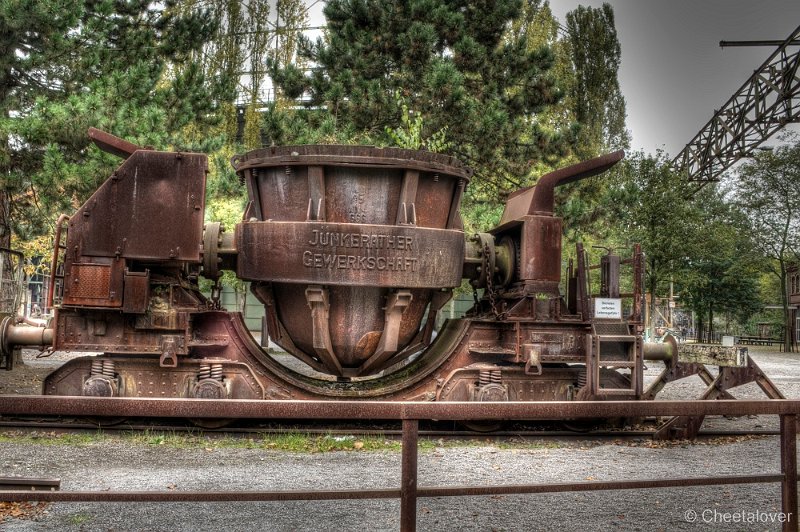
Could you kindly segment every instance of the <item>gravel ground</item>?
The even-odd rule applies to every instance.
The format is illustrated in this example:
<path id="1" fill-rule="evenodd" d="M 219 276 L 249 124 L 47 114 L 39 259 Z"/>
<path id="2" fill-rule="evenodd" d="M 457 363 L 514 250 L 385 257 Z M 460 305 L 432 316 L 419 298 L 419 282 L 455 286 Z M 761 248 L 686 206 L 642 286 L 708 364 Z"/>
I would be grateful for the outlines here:
<path id="1" fill-rule="evenodd" d="M 306 454 L 257 449 L 194 447 L 185 449 L 126 441 L 107 436 L 85 445 L 35 445 L 0 441 L 0 475 L 60 477 L 63 490 L 259 490 L 396 488 L 400 481 L 400 458 L 397 452 L 344 451 Z M 517 496 L 419 499 L 418 530 L 495 530 L 780 530 L 780 523 L 769 523 L 770 513 L 780 512 L 780 492 L 778 484 Z M 779 471 L 778 437 L 757 437 L 655 446 L 647 442 L 574 441 L 509 449 L 496 446 L 439 447 L 419 454 L 419 485 L 424 486 L 507 484 L 762 473 Z M 8 518 L 0 524 L 1 530 L 243 530 L 399 530 L 399 502 L 392 500 L 367 501 L 210 504 L 171 503 L 167 504 L 55 503 L 24 519 Z M 765 350 L 750 350 L 756 361 L 788 398 L 800 398 L 800 356 Z M 31 393 L 42 378 L 39 359 L 17 374 L 17 383 L 0 382 L 0 393 Z M 708 419 L 706 426 L 716 428 L 776 427 L 778 422 L 769 418 Z M 697 378 L 667 386 L 660 399 L 699 397 L 704 387 Z M 763 397 L 755 385 L 740 388 L 733 393 L 740 398 Z M 762 512 L 759 523 L 723 523 L 724 519 L 754 518 L 753 512 Z M 653 379 L 661 369 L 660 363 L 651 363 L 647 379 Z M 696 512 L 696 522 L 687 522 L 687 513 Z"/>

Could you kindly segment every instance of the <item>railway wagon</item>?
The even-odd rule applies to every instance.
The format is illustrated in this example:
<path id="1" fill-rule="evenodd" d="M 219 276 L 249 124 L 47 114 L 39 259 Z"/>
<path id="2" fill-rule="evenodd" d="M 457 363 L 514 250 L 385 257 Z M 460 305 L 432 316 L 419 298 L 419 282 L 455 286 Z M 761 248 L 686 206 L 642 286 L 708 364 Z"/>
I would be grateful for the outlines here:
<path id="1" fill-rule="evenodd" d="M 0 346 L 6 359 L 21 345 L 46 345 L 56 350 L 101 353 L 71 360 L 45 378 L 43 394 L 57 396 L 145 397 L 225 399 L 364 399 L 410 401 L 507 401 L 651 399 L 667 381 L 691 374 L 714 380 L 696 361 L 680 370 L 676 343 L 643 343 L 643 254 L 638 245 L 627 258 L 608 252 L 597 265 L 588 265 L 584 248 L 578 244 L 574 259 L 562 264 L 562 219 L 554 214 L 554 192 L 558 186 L 603 173 L 624 157 L 619 151 L 546 174 L 533 186 L 509 195 L 499 224 L 484 233 L 465 233 L 459 207 L 472 172 L 455 159 L 441 154 L 392 148 L 322 145 L 269 147 L 234 156 L 232 163 L 249 196 L 241 222 L 232 227 L 205 221 L 207 158 L 204 154 L 147 150 L 94 128 L 88 134 L 100 148 L 123 158 L 121 165 L 75 213 L 58 219 L 48 303 L 56 310 L 48 326 L 32 330 L 10 317 L 2 321 Z M 250 335 L 240 314 L 219 307 L 220 277 L 225 270 L 245 281 L 266 310 L 260 339 Z M 436 331 L 437 315 L 465 279 L 475 292 L 475 305 L 465 318 L 447 321 Z M 644 360 L 666 360 L 665 374 L 646 391 L 643 386 Z M 270 341 L 281 347 L 282 355 L 268 349 Z M 201 283 L 211 284 L 210 296 L 201 291 Z"/>

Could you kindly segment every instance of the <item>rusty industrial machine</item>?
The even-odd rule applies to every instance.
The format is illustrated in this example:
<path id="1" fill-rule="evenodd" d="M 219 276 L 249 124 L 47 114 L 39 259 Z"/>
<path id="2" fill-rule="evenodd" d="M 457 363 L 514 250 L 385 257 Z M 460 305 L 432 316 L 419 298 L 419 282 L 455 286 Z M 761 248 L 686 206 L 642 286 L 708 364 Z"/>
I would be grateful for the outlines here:
<path id="1" fill-rule="evenodd" d="M 536 185 L 510 195 L 499 225 L 487 233 L 465 234 L 458 208 L 472 172 L 451 157 L 426 152 L 357 146 L 289 146 L 260 149 L 234 157 L 231 163 L 247 189 L 248 201 L 242 221 L 232 228 L 204 221 L 207 159 L 203 154 L 146 150 L 101 131 L 90 130 L 91 139 L 102 149 L 125 158 L 123 163 L 73 215 L 58 219 L 49 298 L 56 309 L 51 325 L 34 333 L 8 319 L 3 322 L 0 341 L 4 354 L 21 345 L 46 344 L 57 350 L 101 353 L 71 360 L 48 376 L 43 387 L 47 395 L 239 399 L 357 399 L 448 401 L 512 401 L 638 399 L 643 397 L 643 359 L 673 360 L 673 343 L 644 346 L 642 340 L 642 252 L 636 246 L 628 259 L 609 253 L 602 259 L 593 291 L 585 252 L 579 245 L 574 260 L 562 265 L 562 221 L 553 212 L 555 187 L 604 172 L 624 157 L 620 151 L 547 174 Z M 266 310 L 260 342 L 248 332 L 241 314 L 220 308 L 219 279 L 225 270 L 246 282 Z M 466 318 L 448 320 L 436 331 L 437 315 L 465 278 L 476 291 L 475 305 Z M 621 292 L 621 270 L 627 269 L 627 292 Z M 266 349 L 270 340 L 291 356 Z M 209 297 L 200 290 L 201 278 L 211 285 Z"/>

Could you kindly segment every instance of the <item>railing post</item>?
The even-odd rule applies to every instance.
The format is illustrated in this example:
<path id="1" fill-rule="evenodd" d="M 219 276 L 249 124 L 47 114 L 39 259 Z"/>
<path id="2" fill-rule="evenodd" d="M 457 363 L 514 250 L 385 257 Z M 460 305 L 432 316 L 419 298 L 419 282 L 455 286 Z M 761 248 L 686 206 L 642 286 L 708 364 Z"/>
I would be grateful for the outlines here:
<path id="1" fill-rule="evenodd" d="M 787 518 L 781 529 L 785 532 L 798 530 L 797 511 L 798 506 L 797 475 L 797 448 L 796 444 L 797 430 L 797 416 L 793 414 L 781 414 L 780 419 L 781 441 L 781 470 L 783 477 L 781 486 L 782 502 L 782 511 Z"/>
<path id="2" fill-rule="evenodd" d="M 401 532 L 415 532 L 417 516 L 417 483 L 418 461 L 418 420 L 402 419 L 402 448 L 401 471 Z"/>

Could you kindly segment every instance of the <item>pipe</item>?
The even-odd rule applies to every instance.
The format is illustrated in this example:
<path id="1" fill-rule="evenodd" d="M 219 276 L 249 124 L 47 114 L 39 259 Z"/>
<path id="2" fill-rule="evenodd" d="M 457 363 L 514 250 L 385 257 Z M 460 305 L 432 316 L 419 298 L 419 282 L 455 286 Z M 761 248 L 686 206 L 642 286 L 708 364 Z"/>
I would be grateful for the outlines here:
<path id="1" fill-rule="evenodd" d="M 539 178 L 535 186 L 528 214 L 542 214 L 553 215 L 554 193 L 554 187 L 597 175 L 609 169 L 624 158 L 624 150 L 619 150 L 612 153 L 604 155 L 551 172 Z"/>
<path id="2" fill-rule="evenodd" d="M 643 359 L 653 361 L 658 360 L 668 362 L 677 356 L 678 348 L 677 341 L 672 335 L 667 335 L 662 343 L 645 343 L 643 346 Z"/>
<path id="3" fill-rule="evenodd" d="M 49 327 L 34 327 L 26 325 L 14 325 L 12 317 L 6 317 L 0 325 L 0 349 L 8 356 L 16 347 L 25 346 L 49 346 L 53 344 L 54 334 L 54 329 Z"/>
<path id="4" fill-rule="evenodd" d="M 51 345 L 53 341 L 54 329 L 48 328 L 24 326 L 16 326 L 12 325 L 6 331 L 4 340 L 11 345 L 18 346 L 44 346 Z"/>
<path id="5" fill-rule="evenodd" d="M 115 136 L 111 134 L 93 127 L 89 127 L 88 135 L 98 148 L 110 154 L 126 159 L 132 155 L 136 151 L 144 148 Z"/>

